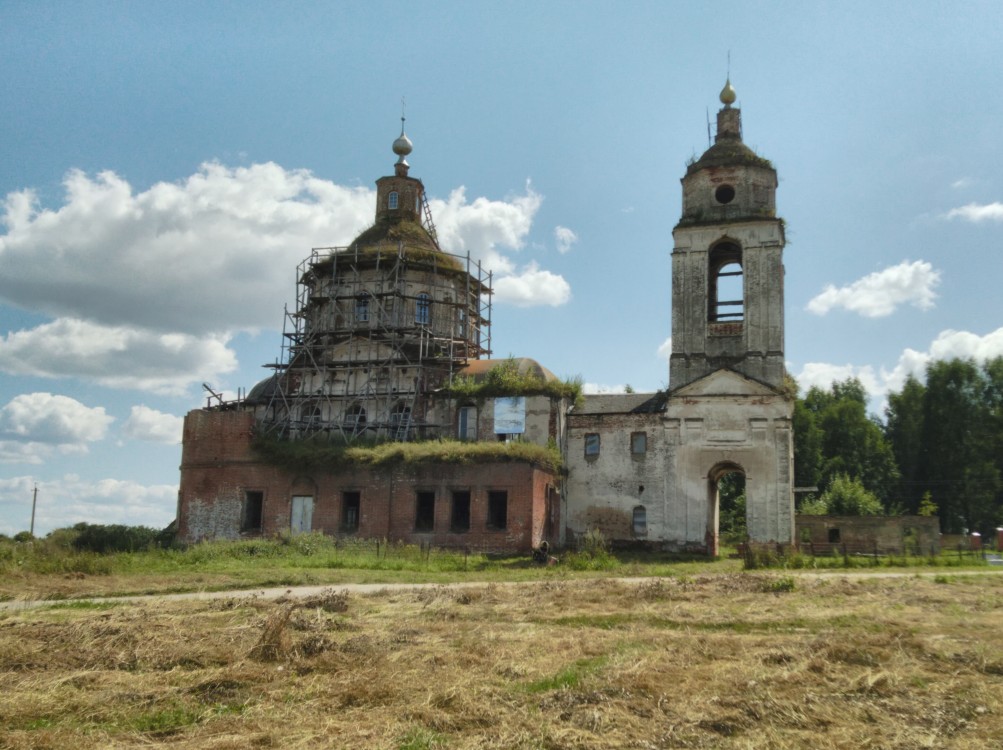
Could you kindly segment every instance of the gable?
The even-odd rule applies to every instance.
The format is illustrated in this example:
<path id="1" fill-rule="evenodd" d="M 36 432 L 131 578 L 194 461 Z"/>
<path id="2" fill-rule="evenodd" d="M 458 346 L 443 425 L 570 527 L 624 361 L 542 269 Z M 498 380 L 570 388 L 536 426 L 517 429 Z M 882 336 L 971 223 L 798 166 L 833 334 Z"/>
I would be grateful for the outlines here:
<path id="1" fill-rule="evenodd" d="M 720 369 L 696 380 L 671 393 L 672 397 L 721 396 L 775 396 L 779 393 L 772 388 L 760 382 L 747 377 L 735 371 L 727 369 Z"/>

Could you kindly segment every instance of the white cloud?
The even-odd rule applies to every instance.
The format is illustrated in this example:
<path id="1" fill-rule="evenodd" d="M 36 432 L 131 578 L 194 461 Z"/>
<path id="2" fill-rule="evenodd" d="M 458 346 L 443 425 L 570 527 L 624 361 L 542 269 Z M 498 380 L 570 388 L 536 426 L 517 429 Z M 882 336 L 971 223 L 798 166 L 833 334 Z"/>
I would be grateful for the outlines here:
<path id="1" fill-rule="evenodd" d="M 927 351 L 923 352 L 908 348 L 904 349 L 893 369 L 880 368 L 877 372 L 870 365 L 858 366 L 850 364 L 840 365 L 825 363 L 807 363 L 796 377 L 803 394 L 812 386 L 827 388 L 834 382 L 853 377 L 859 378 L 874 401 L 884 399 L 888 393 L 900 391 L 909 375 L 924 381 L 926 367 L 931 361 L 948 360 L 953 358 L 972 359 L 979 363 L 1003 355 L 1003 326 L 983 336 L 965 331 L 944 330 L 932 341 Z"/>
<path id="2" fill-rule="evenodd" d="M 48 393 L 39 392 L 18 395 L 0 409 L 0 463 L 41 463 L 56 451 L 63 453 L 82 453 L 87 451 L 86 443 L 103 440 L 114 417 L 106 414 L 103 407 L 88 407 L 72 398 Z"/>
<path id="3" fill-rule="evenodd" d="M 181 440 L 184 418 L 161 412 L 143 405 L 131 407 L 131 412 L 129 417 L 123 425 L 123 434 L 127 437 L 138 440 L 171 444 L 179 444 Z"/>
<path id="4" fill-rule="evenodd" d="M 566 254 L 579 239 L 576 233 L 572 230 L 566 227 L 561 226 L 557 226 L 554 231 L 556 245 L 557 249 L 560 254 Z"/>
<path id="5" fill-rule="evenodd" d="M 496 299 L 520 307 L 527 307 L 543 305 L 558 306 L 565 304 L 571 299 L 570 286 L 562 276 L 540 269 L 535 262 L 531 262 L 517 275 L 504 276 L 495 280 L 494 289 Z"/>
<path id="6" fill-rule="evenodd" d="M 235 353 L 227 347 L 228 337 L 221 335 L 200 337 L 177 333 L 153 333 L 128 327 L 108 327 L 73 319 L 63 319 L 31 329 L 10 333 L 0 341 L 0 370 L 11 374 L 50 377 L 81 377 L 109 387 L 146 390 L 169 395 L 184 393 L 188 386 L 234 370 L 237 365 Z"/>
<path id="7" fill-rule="evenodd" d="M 827 363 L 812 362 L 805 365 L 800 373 L 795 376 L 803 396 L 812 386 L 827 389 L 835 382 L 853 378 L 859 379 L 871 396 L 884 395 L 884 388 L 881 380 L 870 365 L 858 366 L 850 364 L 838 365 Z"/>
<path id="8" fill-rule="evenodd" d="M 429 201 L 440 244 L 446 251 L 459 255 L 471 254 L 472 259 L 481 261 L 486 268 L 497 273 L 511 273 L 514 268 L 513 262 L 500 252 L 499 248 L 518 250 L 522 248 L 543 199 L 527 182 L 524 195 L 510 197 L 504 201 L 495 201 L 480 197 L 468 204 L 464 187 L 455 188 L 446 200 L 433 199 Z"/>
<path id="9" fill-rule="evenodd" d="M 0 236 L 0 300 L 56 319 L 33 329 L 11 332 L 0 343 L 0 371 L 49 377 L 81 377 L 111 387 L 129 387 L 171 395 L 236 368 L 236 356 L 227 345 L 235 331 L 282 327 L 283 307 L 294 294 L 293 270 L 312 247 L 345 245 L 374 219 L 375 193 L 367 188 L 342 186 L 314 177 L 308 170 L 287 170 L 273 163 L 234 168 L 207 162 L 193 175 L 177 183 L 159 183 L 136 193 L 127 181 L 109 170 L 92 177 L 75 170 L 66 174 L 64 205 L 54 210 L 42 209 L 33 190 L 9 193 L 0 205 L 0 218 L 8 231 Z M 446 251 L 469 255 L 503 278 L 498 301 L 513 300 L 515 304 L 561 304 L 571 296 L 566 280 L 530 264 L 520 274 L 504 250 L 521 250 L 543 199 L 527 182 L 524 194 L 501 200 L 467 199 L 463 187 L 454 190 L 446 201 L 431 200 L 440 239 Z"/>
<path id="10" fill-rule="evenodd" d="M 924 310 L 931 308 L 936 297 L 934 289 L 940 282 L 940 272 L 934 269 L 930 263 L 923 261 L 905 262 L 868 275 L 840 289 L 830 284 L 807 304 L 807 310 L 818 315 L 824 315 L 835 308 L 843 308 L 873 318 L 886 316 L 894 312 L 899 305 L 907 303 Z"/>
<path id="11" fill-rule="evenodd" d="M 0 237 L 0 297 L 16 305 L 56 317 L 68 317 L 106 325 L 192 334 L 281 325 L 282 306 L 293 294 L 292 270 L 313 246 L 345 243 L 373 219 L 373 191 L 344 187 L 313 177 L 307 170 L 286 170 L 273 163 L 233 168 L 209 162 L 180 184 L 158 183 L 138 194 L 119 175 L 105 171 L 93 178 L 74 170 L 65 177 L 66 201 L 58 210 L 41 210 L 32 191 L 8 194 L 3 207 L 7 234 Z"/>
<path id="12" fill-rule="evenodd" d="M 603 395 L 622 394 L 626 393 L 626 384 L 618 384 L 614 385 L 602 384 L 588 382 L 583 384 L 583 393 L 590 395 Z"/>
<path id="13" fill-rule="evenodd" d="M 75 475 L 67 475 L 60 479 L 47 481 L 36 480 L 28 475 L 0 480 L 0 533 L 11 534 L 28 528 L 30 522 L 32 490 L 37 481 L 38 491 L 36 518 L 36 534 L 43 534 L 55 528 L 66 527 L 82 521 L 90 523 L 140 525 L 162 528 L 171 522 L 175 515 L 178 489 L 176 485 L 143 485 L 135 482 L 110 479 L 87 481 Z"/>
<path id="14" fill-rule="evenodd" d="M 672 340 L 670 336 L 658 347 L 657 352 L 658 358 L 668 361 L 670 359 L 672 352 Z"/>
<path id="15" fill-rule="evenodd" d="M 943 217 L 949 220 L 954 219 L 959 219 L 975 223 L 980 223 L 984 221 L 1003 221 L 1003 203 L 999 202 L 994 202 L 989 204 L 983 204 L 971 203 L 961 207 L 949 210 Z"/>
<path id="16" fill-rule="evenodd" d="M 950 187 L 953 189 L 964 189 L 969 187 L 973 184 L 973 180 L 968 177 L 963 177 L 951 183 Z"/>

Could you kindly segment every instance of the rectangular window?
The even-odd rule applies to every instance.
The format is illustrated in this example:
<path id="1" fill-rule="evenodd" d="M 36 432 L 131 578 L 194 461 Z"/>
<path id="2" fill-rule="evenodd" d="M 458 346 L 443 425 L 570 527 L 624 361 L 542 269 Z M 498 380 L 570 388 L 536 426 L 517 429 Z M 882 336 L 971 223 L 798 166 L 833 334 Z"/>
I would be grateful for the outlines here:
<path id="1" fill-rule="evenodd" d="M 414 530 L 418 532 L 429 532 L 434 529 L 435 507 L 435 493 L 428 491 L 418 491 L 416 497 L 416 502 L 415 523 Z"/>
<path id="2" fill-rule="evenodd" d="M 477 440 L 477 410 L 475 406 L 464 406 L 459 409 L 458 414 L 458 438 L 461 440 Z"/>
<path id="3" fill-rule="evenodd" d="M 600 452 L 600 435 L 597 433 L 587 433 L 585 436 L 585 457 L 598 456 Z"/>
<path id="4" fill-rule="evenodd" d="M 358 530 L 360 514 L 361 494 L 359 491 L 345 491 L 342 495 L 342 519 L 341 528 L 343 532 L 354 532 Z"/>
<path id="5" fill-rule="evenodd" d="M 422 325 L 429 325 L 431 316 L 431 297 L 426 293 L 420 293 L 417 298 L 416 302 L 415 323 Z"/>
<path id="6" fill-rule="evenodd" d="M 834 544 L 840 543 L 840 528 L 829 528 L 828 531 L 828 542 Z"/>
<path id="7" fill-rule="evenodd" d="M 453 491 L 452 496 L 451 523 L 451 531 L 460 533 L 469 531 L 470 525 L 470 500 L 471 496 L 469 491 Z"/>
<path id="8" fill-rule="evenodd" d="M 645 432 L 633 432 L 631 435 L 631 453 L 635 455 L 645 454 L 647 449 L 647 437 Z"/>
<path id="9" fill-rule="evenodd" d="M 493 529 L 502 530 L 506 528 L 507 524 L 507 491 L 488 491 L 488 509 L 487 522 L 488 528 Z"/>
<path id="10" fill-rule="evenodd" d="M 635 537 L 643 537 L 647 535 L 646 510 L 644 506 L 636 506 L 633 510 L 633 533 Z"/>
<path id="11" fill-rule="evenodd" d="M 357 299 L 355 305 L 355 316 L 356 322 L 363 323 L 369 321 L 369 296 L 365 295 Z"/>
<path id="12" fill-rule="evenodd" d="M 261 529 L 262 524 L 263 492 L 259 491 L 246 491 L 242 510 L 241 527 L 242 532 L 256 531 Z"/>

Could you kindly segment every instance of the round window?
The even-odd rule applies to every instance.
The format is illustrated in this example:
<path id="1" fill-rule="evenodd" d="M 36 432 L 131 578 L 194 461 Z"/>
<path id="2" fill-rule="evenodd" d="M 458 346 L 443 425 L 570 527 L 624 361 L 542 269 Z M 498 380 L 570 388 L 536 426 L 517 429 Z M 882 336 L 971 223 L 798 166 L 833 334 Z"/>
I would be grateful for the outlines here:
<path id="1" fill-rule="evenodd" d="M 729 185 L 720 185 L 715 192 L 715 199 L 722 204 L 729 204 L 735 197 L 735 189 Z"/>

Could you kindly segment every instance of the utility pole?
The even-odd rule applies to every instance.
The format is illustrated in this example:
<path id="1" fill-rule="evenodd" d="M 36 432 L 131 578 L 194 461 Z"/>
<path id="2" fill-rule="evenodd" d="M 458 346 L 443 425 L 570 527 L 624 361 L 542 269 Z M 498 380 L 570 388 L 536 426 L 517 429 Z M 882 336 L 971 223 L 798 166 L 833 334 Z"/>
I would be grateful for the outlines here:
<path id="1" fill-rule="evenodd" d="M 35 514 L 36 509 L 37 497 L 38 489 L 36 484 L 33 491 L 32 512 L 31 518 L 30 533 L 31 536 L 34 537 Z"/>

